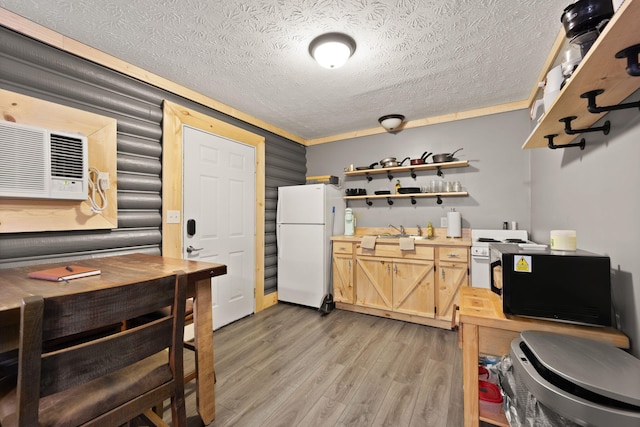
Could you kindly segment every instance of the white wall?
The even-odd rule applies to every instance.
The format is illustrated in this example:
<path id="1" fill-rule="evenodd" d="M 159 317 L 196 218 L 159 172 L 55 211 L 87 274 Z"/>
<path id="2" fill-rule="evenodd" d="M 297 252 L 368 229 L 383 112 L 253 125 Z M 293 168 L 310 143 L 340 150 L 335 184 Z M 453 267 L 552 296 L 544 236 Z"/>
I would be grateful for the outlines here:
<path id="1" fill-rule="evenodd" d="M 432 179 L 439 179 L 434 171 L 421 172 L 415 182 L 408 173 L 397 174 L 391 182 L 383 175 L 374 175 L 374 180 L 368 183 L 364 177 L 344 177 L 343 171 L 348 165 L 365 166 L 389 156 L 394 156 L 401 160 L 405 157 L 419 158 L 425 150 L 437 153 L 448 152 L 464 147 L 455 157 L 461 160 L 469 160 L 470 167 L 444 170 L 444 180 L 461 182 L 463 189 L 469 192 L 469 197 L 443 198 L 443 203 L 438 206 L 433 198 L 417 199 L 417 205 L 411 205 L 409 200 L 396 200 L 390 208 L 384 200 L 376 200 L 370 208 L 362 201 L 349 201 L 349 207 L 353 208 L 360 226 L 386 226 L 390 224 L 412 227 L 418 225 L 425 226 L 430 220 L 436 227 L 440 227 L 440 218 L 453 208 L 462 213 L 464 228 L 502 228 L 502 221 L 517 221 L 521 229 L 530 229 L 530 213 L 529 152 L 520 149 L 529 132 L 528 111 L 518 111 L 406 130 L 393 134 L 388 133 L 308 147 L 307 152 L 307 175 L 335 175 L 341 177 L 343 188 L 365 188 L 370 195 L 376 190 L 392 189 L 397 177 L 403 186 L 426 186 Z"/>
<path id="2" fill-rule="evenodd" d="M 613 304 L 619 314 L 622 330 L 632 339 L 632 352 L 640 358 L 640 283 L 637 279 L 640 275 L 640 190 L 640 114 L 637 109 L 610 112 L 605 118 L 611 122 L 612 129 L 608 137 L 600 133 L 586 133 L 582 135 L 588 142 L 584 151 L 574 148 L 553 150 L 545 149 L 532 150 L 532 221 L 533 239 L 540 242 L 548 242 L 550 229 L 572 229 L 577 231 L 577 246 L 582 249 L 606 255 L 611 258 Z M 640 99 L 640 92 L 636 92 L 627 102 Z M 601 120 L 593 126 L 601 126 L 605 120 Z"/>

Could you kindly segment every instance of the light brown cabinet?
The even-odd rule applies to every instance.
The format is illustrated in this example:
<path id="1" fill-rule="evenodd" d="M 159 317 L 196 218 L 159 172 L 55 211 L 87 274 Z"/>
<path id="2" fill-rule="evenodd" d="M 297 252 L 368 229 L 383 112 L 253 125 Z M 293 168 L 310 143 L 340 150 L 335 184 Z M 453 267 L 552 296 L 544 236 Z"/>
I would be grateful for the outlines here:
<path id="1" fill-rule="evenodd" d="M 392 269 L 393 261 L 388 259 L 373 257 L 362 257 L 358 256 L 356 259 L 356 282 L 358 285 L 356 291 L 356 304 L 361 306 L 388 310 L 392 310 L 393 286 Z"/>
<path id="2" fill-rule="evenodd" d="M 434 261 L 390 259 L 374 257 L 360 257 L 356 257 L 356 304 L 362 306 L 419 316 L 435 317 L 434 273 Z"/>
<path id="3" fill-rule="evenodd" d="M 434 261 L 406 260 L 395 260 L 393 267 L 393 311 L 408 314 L 434 318 L 435 314 L 435 296 Z"/>
<path id="4" fill-rule="evenodd" d="M 339 302 L 343 302 L 352 304 L 354 300 L 353 273 L 353 265 L 354 263 L 351 256 L 339 255 L 334 255 L 333 262 L 333 279 L 334 301 Z"/>
<path id="5" fill-rule="evenodd" d="M 437 292 L 436 301 L 438 309 L 437 313 L 437 317 L 441 319 L 452 319 L 453 313 L 454 305 L 459 305 L 459 299 L 460 287 L 469 285 L 469 249 L 460 247 L 440 247 L 438 250 L 437 273 Z"/>
<path id="6" fill-rule="evenodd" d="M 354 267 L 355 261 L 353 255 L 353 244 L 349 242 L 334 242 L 333 246 L 332 263 L 333 291 L 333 297 L 335 302 L 341 302 L 350 304 L 354 304 Z"/>
<path id="7" fill-rule="evenodd" d="M 465 246 L 416 245 L 414 251 L 400 251 L 398 243 L 384 242 L 377 244 L 373 250 L 362 249 L 359 242 L 353 241 L 348 242 L 334 241 L 333 258 L 333 286 L 334 298 L 338 308 L 450 329 L 454 304 L 458 303 L 460 287 L 468 285 L 469 248 Z"/>

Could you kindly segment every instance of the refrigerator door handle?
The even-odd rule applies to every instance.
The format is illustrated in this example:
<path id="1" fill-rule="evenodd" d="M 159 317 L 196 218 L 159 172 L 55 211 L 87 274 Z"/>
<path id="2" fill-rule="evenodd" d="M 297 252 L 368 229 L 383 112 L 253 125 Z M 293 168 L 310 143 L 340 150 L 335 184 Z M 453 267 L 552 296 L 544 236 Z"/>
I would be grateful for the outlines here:
<path id="1" fill-rule="evenodd" d="M 278 224 L 280 223 L 281 213 L 281 198 L 279 195 L 279 191 L 278 193 L 277 199 L 276 216 L 276 223 Z"/>

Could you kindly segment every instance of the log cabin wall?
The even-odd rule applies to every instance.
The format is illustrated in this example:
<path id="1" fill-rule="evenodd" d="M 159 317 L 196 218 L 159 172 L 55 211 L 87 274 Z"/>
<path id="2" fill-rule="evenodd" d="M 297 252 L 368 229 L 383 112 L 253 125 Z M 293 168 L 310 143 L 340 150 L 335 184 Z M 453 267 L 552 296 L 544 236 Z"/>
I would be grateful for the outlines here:
<path id="1" fill-rule="evenodd" d="M 0 268 L 36 263 L 60 261 L 137 252 L 161 254 L 162 240 L 161 154 L 162 150 L 162 102 L 166 99 L 265 137 L 265 294 L 275 291 L 277 286 L 277 254 L 275 229 L 277 186 L 304 184 L 306 172 L 306 148 L 299 144 L 171 93 L 70 54 L 0 26 L 0 88 L 63 105 L 117 119 L 117 178 L 118 228 L 109 230 L 83 230 L 59 232 L 11 233 L 0 235 Z"/>

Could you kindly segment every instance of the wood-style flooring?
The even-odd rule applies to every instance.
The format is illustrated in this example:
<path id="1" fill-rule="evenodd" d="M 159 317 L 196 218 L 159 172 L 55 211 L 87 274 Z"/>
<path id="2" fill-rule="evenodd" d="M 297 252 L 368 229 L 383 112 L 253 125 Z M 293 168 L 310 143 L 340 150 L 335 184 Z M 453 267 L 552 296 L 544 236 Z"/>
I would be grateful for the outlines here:
<path id="1" fill-rule="evenodd" d="M 322 316 L 314 309 L 281 303 L 222 328 L 214 333 L 216 384 L 216 418 L 209 427 L 234 426 L 386 426 L 457 427 L 463 425 L 462 363 L 455 332 L 399 321 L 339 310 L 335 310 L 327 316 Z M 203 426 L 195 410 L 194 381 L 185 387 L 189 427 Z M 165 420 L 170 421 L 170 414 L 165 410 Z M 186 351 L 186 357 L 192 358 L 191 352 Z M 193 362 L 186 361 L 186 369 Z"/>

